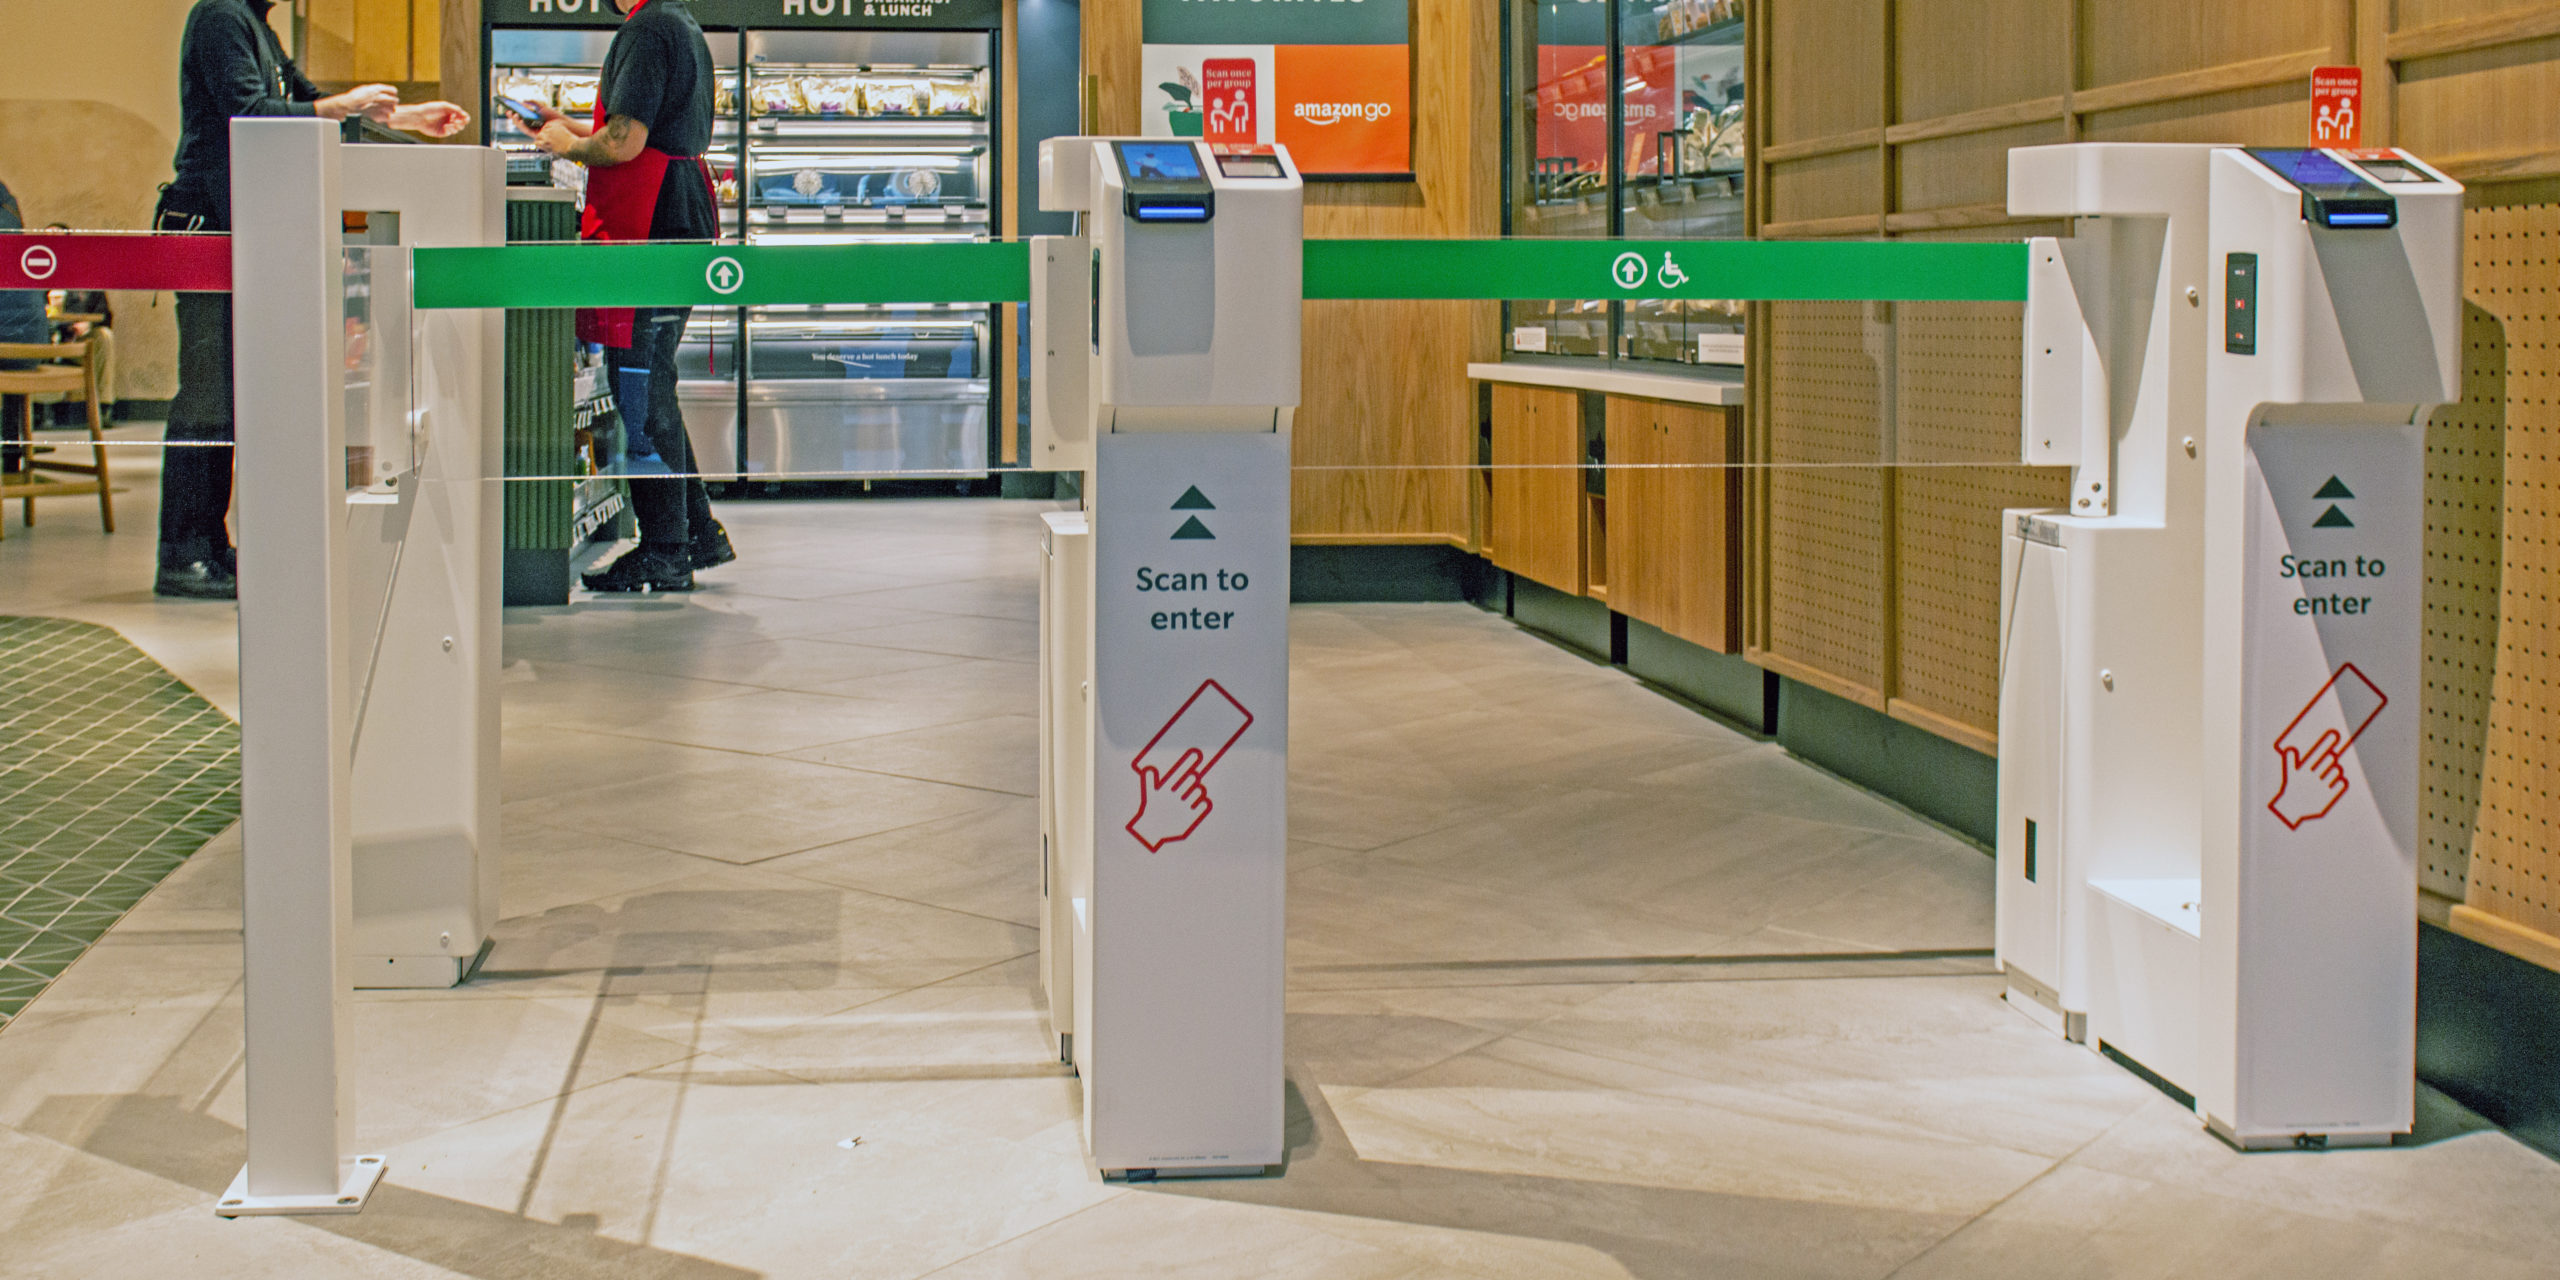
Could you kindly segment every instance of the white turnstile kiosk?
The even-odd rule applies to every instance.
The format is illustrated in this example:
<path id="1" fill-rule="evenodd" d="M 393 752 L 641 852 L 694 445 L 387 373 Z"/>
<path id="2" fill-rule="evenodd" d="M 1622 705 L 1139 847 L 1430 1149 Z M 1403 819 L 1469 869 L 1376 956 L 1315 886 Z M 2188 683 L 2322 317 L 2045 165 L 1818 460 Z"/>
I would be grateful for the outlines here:
<path id="1" fill-rule="evenodd" d="M 1299 391 L 1301 183 L 1284 150 L 1217 148 L 1185 140 L 1060 138 L 1041 144 L 1041 208 L 1079 213 L 1082 234 L 1034 241 L 1034 456 L 1041 466 L 1085 473 L 1086 511 L 1051 516 L 1043 533 L 1043 973 L 1061 1051 L 1082 1076 L 1088 1151 L 1107 1177 L 1261 1173 L 1283 1158 L 1282 997 L 1285 882 L 1290 431 Z"/>
<path id="2" fill-rule="evenodd" d="M 2005 517 L 1997 947 L 2016 1008 L 2188 1094 L 2211 1129 L 2243 1148 L 2386 1143 L 2412 1124 L 2424 419 L 2459 394 L 2461 187 L 2404 153 L 2077 143 L 2011 152 L 2010 211 L 2075 220 L 2073 237 L 2030 241 L 2023 422 L 2025 461 L 2074 468 L 2068 508 Z"/>
<path id="3" fill-rule="evenodd" d="M 503 158 L 489 148 L 341 144 L 333 121 L 243 118 L 232 122 L 234 363 L 241 515 L 240 624 L 243 773 L 246 1166 L 216 1206 L 221 1215 L 358 1212 L 382 1173 L 381 1158 L 354 1153 L 348 992 L 352 986 L 450 986 L 465 974 L 496 916 L 498 591 L 501 313 L 412 311 L 408 249 L 503 243 Z M 355 212 L 366 230 L 350 245 Z"/>

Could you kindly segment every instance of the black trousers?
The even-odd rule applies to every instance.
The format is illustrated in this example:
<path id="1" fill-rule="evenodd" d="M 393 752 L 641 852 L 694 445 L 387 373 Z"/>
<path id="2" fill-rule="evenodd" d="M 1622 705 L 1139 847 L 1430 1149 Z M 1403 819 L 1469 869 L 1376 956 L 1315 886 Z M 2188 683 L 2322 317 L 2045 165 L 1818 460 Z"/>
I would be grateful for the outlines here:
<path id="1" fill-rule="evenodd" d="M 175 297 L 179 333 L 179 384 L 166 428 L 161 484 L 159 555 L 162 566 L 175 567 L 204 559 L 228 561 L 231 543 L 225 520 L 232 498 L 234 417 L 231 381 L 232 309 L 228 293 L 179 292 Z"/>
<path id="2" fill-rule="evenodd" d="M 673 476 L 635 476 L 628 481 L 642 547 L 674 553 L 687 552 L 692 539 L 715 528 L 707 493 L 679 406 L 677 392 L 677 354 L 691 308 L 641 308 L 634 314 L 633 347 L 605 349 L 608 368 L 646 371 L 646 404 L 634 404 L 622 377 L 611 379 L 617 407 L 627 430 L 642 429 Z"/>

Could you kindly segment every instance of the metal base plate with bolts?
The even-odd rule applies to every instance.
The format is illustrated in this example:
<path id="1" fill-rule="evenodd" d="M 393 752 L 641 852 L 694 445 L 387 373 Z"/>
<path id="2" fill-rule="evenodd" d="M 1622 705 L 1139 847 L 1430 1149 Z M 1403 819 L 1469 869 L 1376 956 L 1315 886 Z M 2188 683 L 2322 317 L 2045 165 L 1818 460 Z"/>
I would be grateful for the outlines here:
<path id="1" fill-rule="evenodd" d="M 335 1194 L 288 1196 L 254 1196 L 248 1193 L 246 1167 L 237 1175 L 216 1205 L 216 1215 L 228 1218 L 243 1216 L 354 1214 L 362 1211 L 386 1170 L 386 1162 L 381 1155 L 358 1156 Z"/>

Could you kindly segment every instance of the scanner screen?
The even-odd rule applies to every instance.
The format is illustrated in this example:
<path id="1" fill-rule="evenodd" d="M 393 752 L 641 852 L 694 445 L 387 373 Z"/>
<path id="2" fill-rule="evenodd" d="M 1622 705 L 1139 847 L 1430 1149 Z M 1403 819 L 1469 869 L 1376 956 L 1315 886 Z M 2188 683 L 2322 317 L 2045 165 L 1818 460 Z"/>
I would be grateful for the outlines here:
<path id="1" fill-rule="evenodd" d="M 2250 154 L 2299 187 L 2363 187 L 2368 185 L 2362 177 L 2325 152 L 2307 149 L 2273 149 L 2251 148 Z"/>
<path id="2" fill-rule="evenodd" d="M 1194 182 L 1204 179 L 1196 148 L 1186 143 L 1124 143 L 1117 144 L 1117 151 L 1127 178 L 1134 181 L 1161 181 Z"/>

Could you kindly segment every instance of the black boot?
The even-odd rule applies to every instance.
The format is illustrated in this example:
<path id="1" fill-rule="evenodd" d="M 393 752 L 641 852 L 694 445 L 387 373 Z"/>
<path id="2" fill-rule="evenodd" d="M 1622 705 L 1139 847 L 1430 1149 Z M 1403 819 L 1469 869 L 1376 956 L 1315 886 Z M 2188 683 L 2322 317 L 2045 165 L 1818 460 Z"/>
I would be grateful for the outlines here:
<path id="1" fill-rule="evenodd" d="M 697 533 L 692 537 L 689 550 L 691 569 L 701 571 L 735 561 L 737 555 L 722 525 L 713 520 L 706 531 Z"/>
<path id="2" fill-rule="evenodd" d="M 199 559 L 174 564 L 163 561 L 157 572 L 154 589 L 158 596 L 204 599 L 232 600 L 237 598 L 236 577 L 217 559 Z"/>
<path id="3" fill-rule="evenodd" d="M 582 583 L 592 592 L 684 592 L 693 590 L 692 566 L 683 554 L 666 552 L 643 546 L 625 553 L 603 570 L 582 575 Z"/>

